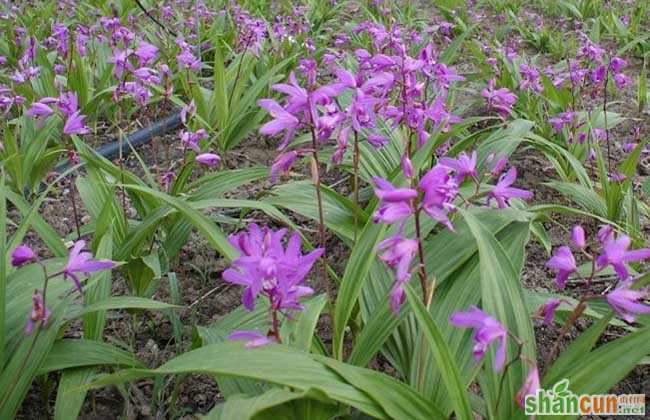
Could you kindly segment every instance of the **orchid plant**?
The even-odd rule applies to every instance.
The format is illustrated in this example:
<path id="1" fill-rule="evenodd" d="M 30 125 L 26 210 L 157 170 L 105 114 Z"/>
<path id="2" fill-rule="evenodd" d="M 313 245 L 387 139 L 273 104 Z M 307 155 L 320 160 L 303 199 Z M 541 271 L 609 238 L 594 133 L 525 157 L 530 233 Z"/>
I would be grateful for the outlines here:
<path id="1" fill-rule="evenodd" d="M 145 1 L 0 1 L 0 244 L 0 419 L 20 416 L 35 389 L 56 390 L 55 407 L 42 407 L 46 417 L 77 418 L 96 389 L 115 384 L 127 403 L 146 406 L 142 416 L 181 418 L 190 409 L 178 400 L 191 373 L 208 376 L 221 396 L 201 409 L 211 418 L 274 418 L 491 419 L 524 418 L 526 397 L 566 379 L 575 394 L 606 394 L 649 355 L 650 245 L 646 237 L 650 208 L 640 183 L 648 153 L 643 115 L 647 96 L 647 3 L 640 1 L 613 2 L 572 0 L 542 4 L 521 0 L 475 1 L 439 0 L 421 7 L 402 0 L 344 1 L 183 0 Z M 132 143 L 160 119 L 171 122 L 168 135 L 150 137 L 146 150 Z M 166 343 L 141 337 L 169 322 L 172 332 Z M 205 275 L 190 259 L 198 251 L 210 256 Z M 142 360 L 143 341 L 156 350 L 156 358 Z M 116 140 L 117 156 L 106 156 L 100 147 Z M 198 321 L 197 307 L 209 306 L 208 323 Z M 236 294 L 236 305 L 225 307 L 223 290 Z M 203 290 L 188 282 L 201 273 Z M 116 323 L 128 330 L 113 338 Z"/>

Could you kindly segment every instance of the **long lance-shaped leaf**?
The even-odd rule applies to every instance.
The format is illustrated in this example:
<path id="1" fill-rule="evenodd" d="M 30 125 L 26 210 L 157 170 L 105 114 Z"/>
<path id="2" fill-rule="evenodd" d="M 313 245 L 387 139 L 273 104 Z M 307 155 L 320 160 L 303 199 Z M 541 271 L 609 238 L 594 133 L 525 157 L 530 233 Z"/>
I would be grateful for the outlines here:
<path id="1" fill-rule="evenodd" d="M 240 394 L 227 399 L 226 402 L 212 409 L 203 419 L 208 420 L 236 420 L 293 419 L 302 418 L 312 420 L 329 420 L 339 411 L 334 402 L 318 391 L 313 389 L 302 392 L 296 392 L 284 389 L 272 388 L 261 395 L 253 397 L 247 397 Z M 307 407 L 309 411 L 305 411 Z"/>
<path id="2" fill-rule="evenodd" d="M 381 419 L 390 418 L 380 404 L 363 391 L 352 385 L 322 363 L 313 359 L 311 355 L 280 345 L 275 345 L 254 349 L 245 349 L 241 343 L 225 342 L 203 347 L 178 356 L 155 370 L 125 370 L 93 382 L 92 387 L 99 387 L 119 383 L 137 378 L 155 375 L 195 373 L 200 373 L 219 376 L 223 375 L 269 382 L 290 387 L 298 391 L 316 389 L 332 399 L 356 408 L 369 415 Z"/>
<path id="3" fill-rule="evenodd" d="M 343 356 L 343 341 L 346 327 L 368 275 L 370 269 L 375 259 L 378 244 L 383 237 L 386 230 L 386 226 L 374 224 L 370 219 L 360 234 L 347 263 L 335 304 L 334 319 L 333 356 L 340 360 Z M 428 161 L 434 143 L 430 141 L 416 153 L 412 161 L 414 169 L 419 170 L 425 166 Z M 399 182 L 404 179 L 401 174 L 393 178 L 392 182 Z M 372 211 L 377 204 L 374 200 L 369 207 Z"/>
<path id="4" fill-rule="evenodd" d="M 465 386 L 461 378 L 458 367 L 443 336 L 439 330 L 427 309 L 417 296 L 410 286 L 406 284 L 405 289 L 410 306 L 413 308 L 413 312 L 420 325 L 429 345 L 437 366 L 441 371 L 441 375 L 453 404 L 452 404 L 456 418 L 461 419 L 471 419 L 473 418 Z"/>
<path id="5" fill-rule="evenodd" d="M 105 365 L 115 365 L 129 367 L 143 367 L 143 364 L 135 358 L 133 354 L 118 348 L 110 344 L 92 340 L 83 340 L 68 339 L 57 341 L 49 352 L 38 370 L 38 374 L 42 374 L 54 371 L 86 366 Z"/>
<path id="6" fill-rule="evenodd" d="M 535 349 L 535 339 L 532 326 L 525 303 L 525 298 L 519 278 L 519 274 L 515 269 L 509 257 L 491 232 L 473 215 L 462 208 L 460 211 L 475 237 L 478 246 L 481 272 L 481 292 L 483 309 L 505 325 L 509 332 L 517 336 L 523 343 L 522 354 L 530 360 L 536 360 Z M 502 379 L 500 375 L 492 371 L 492 365 L 486 369 L 485 381 L 486 389 L 484 389 L 488 403 L 488 409 L 497 410 L 499 418 L 509 418 L 514 415 L 512 402 L 519 388 L 525 379 L 524 365 L 517 361 L 504 373 L 506 377 Z M 507 353 L 509 361 L 516 357 L 516 352 L 513 345 L 509 345 Z M 496 407 L 497 399 L 500 404 Z"/>
<path id="7" fill-rule="evenodd" d="M 42 362 L 46 357 L 59 333 L 59 329 L 65 321 L 63 317 L 64 310 L 71 299 L 69 298 L 54 307 L 46 328 L 39 333 L 35 330 L 22 341 L 0 374 L 0 419 L 10 419 L 14 418 L 27 391 Z"/>
<path id="8" fill-rule="evenodd" d="M 122 185 L 128 189 L 138 191 L 144 194 L 155 198 L 173 207 L 191 222 L 193 226 L 197 228 L 215 248 L 218 251 L 228 260 L 232 260 L 236 258 L 238 254 L 234 248 L 229 244 L 225 235 L 217 225 L 212 222 L 205 216 L 182 200 L 168 195 L 159 191 L 140 185 Z"/>

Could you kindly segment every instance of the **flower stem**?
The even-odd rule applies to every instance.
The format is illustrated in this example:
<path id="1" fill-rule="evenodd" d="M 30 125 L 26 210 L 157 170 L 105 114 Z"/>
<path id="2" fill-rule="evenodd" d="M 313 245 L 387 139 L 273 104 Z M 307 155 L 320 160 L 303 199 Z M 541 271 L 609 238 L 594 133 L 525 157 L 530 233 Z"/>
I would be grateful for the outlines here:
<path id="1" fill-rule="evenodd" d="M 611 176 L 611 150 L 609 136 L 607 116 L 607 93 L 609 74 L 609 63 L 608 61 L 607 70 L 605 76 L 604 84 L 603 97 L 603 108 L 604 128 L 606 140 L 607 149 L 608 171 Z"/>
<path id="2" fill-rule="evenodd" d="M 70 198 L 73 211 L 73 215 L 75 223 L 76 230 L 77 236 L 77 240 L 79 240 L 81 236 L 80 231 L 79 217 L 75 197 L 75 190 L 76 186 L 74 180 L 74 174 L 70 178 Z"/>
<path id="3" fill-rule="evenodd" d="M 4 394 L 0 403 L 0 412 L 11 395 L 13 390 L 19 379 L 21 377 L 26 365 L 30 358 L 40 334 L 43 329 L 43 321 L 41 320 L 38 325 L 34 337 L 24 358 L 21 362 L 20 368 L 16 371 L 16 375 L 12 378 L 12 382 L 6 389 L 6 394 Z M 42 300 L 43 310 L 46 311 L 46 296 L 49 279 L 46 266 L 39 261 L 43 271 L 44 279 L 42 295 Z"/>
<path id="4" fill-rule="evenodd" d="M 327 264 L 326 243 L 325 230 L 324 215 L 321 191 L 321 183 L 319 169 L 318 147 L 318 143 L 313 122 L 310 123 L 310 127 L 312 138 L 312 145 L 313 149 L 312 154 L 312 178 L 314 182 L 316 191 L 316 196 L 318 205 L 319 223 L 319 233 L 320 245 L 323 250 L 323 253 L 321 257 L 322 269 L 322 281 L 327 290 L 328 295 L 331 300 L 332 296 L 332 291 L 329 283 L 327 271 Z"/>
<path id="5" fill-rule="evenodd" d="M 354 137 L 354 148 L 353 165 L 354 179 L 353 183 L 354 193 L 354 241 L 356 244 L 357 238 L 358 223 L 359 203 L 359 183 L 358 170 L 360 155 L 358 136 L 358 134 L 355 130 Z"/>
<path id="6" fill-rule="evenodd" d="M 514 339 L 517 344 L 518 348 L 516 356 L 511 360 L 507 363 L 501 376 L 499 383 L 497 396 L 495 404 L 495 411 L 499 410 L 498 409 L 502 394 L 503 386 L 505 379 L 507 373 L 510 367 L 516 362 L 521 359 L 522 352 L 523 348 L 523 343 L 518 338 L 513 335 L 509 335 Z"/>
<path id="7" fill-rule="evenodd" d="M 278 311 L 273 308 L 273 304 L 271 301 L 270 314 L 271 312 L 272 328 L 270 332 L 270 335 L 272 335 L 278 343 L 282 343 L 282 341 L 279 328 L 279 321 L 277 316 L 277 312 Z"/>

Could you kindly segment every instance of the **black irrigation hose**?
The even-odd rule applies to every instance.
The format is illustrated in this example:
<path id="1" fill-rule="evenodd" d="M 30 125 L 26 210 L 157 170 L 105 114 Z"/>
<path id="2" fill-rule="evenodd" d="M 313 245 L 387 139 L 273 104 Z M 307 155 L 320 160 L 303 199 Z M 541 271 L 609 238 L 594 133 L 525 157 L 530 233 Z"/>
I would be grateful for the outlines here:
<path id="1" fill-rule="evenodd" d="M 181 120 L 180 113 L 175 113 L 158 121 L 151 125 L 135 132 L 123 139 L 120 146 L 120 139 L 106 145 L 100 147 L 95 151 L 101 156 L 110 160 L 119 156 L 120 147 L 122 148 L 122 157 L 128 156 L 131 153 L 133 148 L 149 143 L 154 137 L 165 134 L 181 125 Z M 55 166 L 54 171 L 58 173 L 62 173 L 72 166 L 68 161 Z"/>

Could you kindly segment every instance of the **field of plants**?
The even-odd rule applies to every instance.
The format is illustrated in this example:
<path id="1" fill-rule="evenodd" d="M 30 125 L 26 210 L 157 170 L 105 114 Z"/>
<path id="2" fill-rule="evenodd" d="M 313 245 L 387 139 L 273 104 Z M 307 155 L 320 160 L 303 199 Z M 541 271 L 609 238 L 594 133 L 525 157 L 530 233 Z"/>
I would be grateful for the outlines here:
<path id="1" fill-rule="evenodd" d="M 650 392 L 650 2 L 646 0 L 237 0 L 0 0 L 0 273 L 0 419 L 382 419 L 513 419 L 530 417 L 525 411 L 539 390 L 551 390 L 556 398 L 574 394 L 642 394 Z"/>

